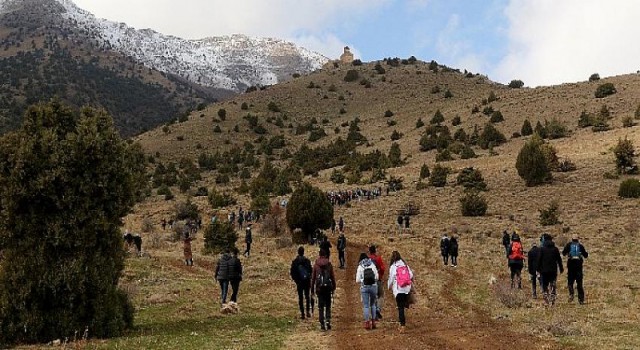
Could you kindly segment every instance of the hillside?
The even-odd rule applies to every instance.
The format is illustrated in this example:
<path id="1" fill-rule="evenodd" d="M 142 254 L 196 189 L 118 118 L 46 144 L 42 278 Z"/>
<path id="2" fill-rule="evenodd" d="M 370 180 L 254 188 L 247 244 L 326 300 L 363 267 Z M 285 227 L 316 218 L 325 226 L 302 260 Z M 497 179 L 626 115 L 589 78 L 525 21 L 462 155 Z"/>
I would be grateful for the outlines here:
<path id="1" fill-rule="evenodd" d="M 296 152 L 305 144 L 312 148 L 329 145 L 339 137 L 346 140 L 357 116 L 360 133 L 365 137 L 343 163 L 344 153 L 330 155 L 341 164 L 303 177 L 324 190 L 386 187 L 392 176 L 403 179 L 404 189 L 375 199 L 335 208 L 335 217 L 345 217 L 351 259 L 370 243 L 378 243 L 385 261 L 392 251 L 398 249 L 416 272 L 420 300 L 417 308 L 411 311 L 407 337 L 396 338 L 393 310 L 388 299 L 383 330 L 367 337 L 361 327 L 357 290 L 351 287 L 354 261 L 350 260 L 346 274 L 341 272 L 336 299 L 337 327 L 328 336 L 318 338 L 316 323 L 298 322 L 292 335 L 281 337 L 280 347 L 317 348 L 364 348 L 367 342 L 416 348 L 501 349 L 512 343 L 523 349 L 582 348 L 588 349 L 609 348 L 623 349 L 639 347 L 638 292 L 640 285 L 628 277 L 639 273 L 637 251 L 639 247 L 638 200 L 618 198 L 618 186 L 628 175 L 617 177 L 612 150 L 619 139 L 629 138 L 636 147 L 640 146 L 639 126 L 623 127 L 623 119 L 635 117 L 640 95 L 640 76 L 633 74 L 550 87 L 513 89 L 487 80 L 483 76 L 456 72 L 439 65 L 437 73 L 429 69 L 429 63 L 399 64 L 395 67 L 380 61 L 384 74 L 376 72 L 375 63 L 332 67 L 263 90 L 241 95 L 191 115 L 187 121 L 150 131 L 136 138 L 156 164 L 176 168 L 181 179 L 198 168 L 198 161 L 218 153 L 213 170 L 199 169 L 203 180 L 195 180 L 183 194 L 176 185 L 169 186 L 176 198 L 168 200 L 154 192 L 124 223 L 129 229 L 140 230 L 142 220 L 156 222 L 174 215 L 174 206 L 203 187 L 229 193 L 238 200 L 238 205 L 212 209 L 205 197 L 193 197 L 205 218 L 215 213 L 222 217 L 239 206 L 251 207 L 251 197 L 236 193 L 247 170 L 254 180 L 260 169 L 255 160 L 270 159 L 287 174 L 298 173 Z M 585 263 L 587 303 L 583 306 L 567 302 L 566 274 L 558 276 L 558 302 L 552 309 L 529 297 L 527 272 L 523 272 L 523 291 L 508 292 L 508 271 L 500 242 L 501 232 L 519 230 L 526 250 L 546 231 L 553 235 L 560 246 L 568 241 L 571 234 L 577 233 L 591 254 Z M 461 128 L 470 136 L 475 125 L 481 130 L 490 118 L 481 112 L 488 106 L 501 112 L 505 120 L 493 124 L 507 137 L 507 143 L 488 149 L 472 146 L 477 158 L 463 159 L 452 151 L 454 160 L 437 163 L 452 169 L 445 187 L 418 186 L 421 165 L 434 169 L 437 150 L 422 152 L 419 142 L 437 109 L 441 111 L 452 136 Z M 260 232 L 260 225 L 254 237 L 255 249 L 271 261 L 267 268 L 258 260 L 244 259 L 252 276 L 246 296 L 247 314 L 262 314 L 255 299 L 274 305 L 277 317 L 295 318 L 294 295 L 288 282 L 287 266 L 296 249 Z M 554 172 L 551 184 L 527 188 L 514 167 L 519 150 L 530 137 L 517 137 L 525 118 L 533 124 L 556 121 L 568 128 L 567 136 L 549 141 L 561 159 L 569 159 L 577 166 L 574 172 Z M 404 163 L 384 170 L 384 179 L 371 182 L 377 171 L 364 170 L 356 183 L 334 184 L 330 179 L 335 170 L 342 168 L 348 180 L 355 171 L 348 158 L 362 162 L 362 156 L 376 150 L 386 155 L 392 146 L 391 135 L 394 130 L 403 135 L 398 141 Z M 488 215 L 481 217 L 463 217 L 458 202 L 464 190 L 455 184 L 457 175 L 467 166 L 480 170 L 487 184 Z M 459 268 L 442 267 L 437 243 L 443 232 L 455 232 L 461 245 Z M 599 132 L 577 126 L 582 111 L 598 116 L 605 105 L 611 130 Z M 410 202 L 420 207 L 420 213 L 412 218 L 412 229 L 399 235 L 395 227 L 396 214 Z M 560 206 L 560 225 L 541 226 L 538 212 L 555 200 Z M 604 83 L 612 83 L 618 92 L 605 98 L 595 98 L 594 91 Z M 179 243 L 166 243 L 157 253 L 179 259 Z M 352 82 L 344 82 L 348 70 L 356 69 L 360 77 Z M 269 275 L 281 282 L 262 292 Z M 311 143 L 309 128 L 319 136 L 323 129 L 327 135 Z M 178 308 L 187 299 L 179 298 L 170 306 Z M 230 177 L 229 185 L 219 180 L 222 173 Z M 458 114 L 461 124 L 453 127 L 452 120 Z M 493 93 L 498 100 L 482 104 Z M 416 128 L 418 117 L 427 125 Z M 495 277 L 499 283 L 492 285 L 486 283 Z M 279 148 L 282 137 L 286 147 Z M 480 112 L 471 113 L 476 105 Z M 452 96 L 445 99 L 447 89 Z"/>

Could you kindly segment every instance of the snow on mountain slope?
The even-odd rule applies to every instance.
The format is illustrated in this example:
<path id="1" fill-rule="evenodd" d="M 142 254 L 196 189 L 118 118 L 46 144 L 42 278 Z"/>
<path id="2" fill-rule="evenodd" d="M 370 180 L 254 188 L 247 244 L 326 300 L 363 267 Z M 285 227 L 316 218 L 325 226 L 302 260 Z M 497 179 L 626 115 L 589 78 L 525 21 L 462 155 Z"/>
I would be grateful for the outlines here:
<path id="1" fill-rule="evenodd" d="M 241 35 L 214 37 L 197 40 L 186 40 L 173 36 L 165 35 L 149 29 L 137 30 L 124 24 L 96 18 L 93 14 L 79 8 L 70 0 L 55 0 L 65 8 L 62 16 L 76 26 L 89 32 L 95 39 L 99 40 L 107 47 L 132 57 L 147 66 L 165 72 L 175 74 L 198 84 L 241 92 L 248 86 L 261 85 L 270 85 L 289 78 L 294 73 L 304 74 L 320 68 L 329 60 L 324 56 L 282 40 L 267 38 L 253 38 Z M 0 9 L 5 2 L 14 0 L 0 0 Z"/>

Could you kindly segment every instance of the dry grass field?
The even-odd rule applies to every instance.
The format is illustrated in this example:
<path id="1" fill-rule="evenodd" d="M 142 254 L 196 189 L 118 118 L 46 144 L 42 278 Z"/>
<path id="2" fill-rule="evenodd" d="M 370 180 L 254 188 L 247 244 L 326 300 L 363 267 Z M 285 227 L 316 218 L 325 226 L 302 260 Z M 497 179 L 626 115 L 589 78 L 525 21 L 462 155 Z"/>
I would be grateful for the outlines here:
<path id="1" fill-rule="evenodd" d="M 372 63 L 355 68 L 372 83 L 372 88 L 342 81 L 348 67 L 331 68 L 256 92 L 249 93 L 194 114 L 187 122 L 171 125 L 166 133 L 159 128 L 137 137 L 146 151 L 165 163 L 187 157 L 195 160 L 201 151 L 221 151 L 257 138 L 242 117 L 248 113 L 258 115 L 269 136 L 283 134 L 292 153 L 308 137 L 266 122 L 266 117 L 286 116 L 285 125 L 325 119 L 326 137 L 309 145 L 324 144 L 348 131 L 339 125 L 358 116 L 369 143 L 358 151 L 380 150 L 386 154 L 391 144 L 389 137 L 394 129 L 404 134 L 399 141 L 406 164 L 387 173 L 404 179 L 405 190 L 336 209 L 335 217 L 344 216 L 349 244 L 347 271 L 338 271 L 338 289 L 335 296 L 334 330 L 321 334 L 316 321 L 298 320 L 295 288 L 288 275 L 290 262 L 295 255 L 296 246 L 279 248 L 275 238 L 264 237 L 257 225 L 254 235 L 254 252 L 251 258 L 241 258 L 246 270 L 239 297 L 240 312 L 236 315 L 221 315 L 218 307 L 219 289 L 212 279 L 216 257 L 201 256 L 202 235 L 195 240 L 195 267 L 183 267 L 181 244 L 168 242 L 158 226 L 161 219 L 171 217 L 175 203 L 187 197 L 175 190 L 176 200 L 168 201 L 154 194 L 125 219 L 125 227 L 139 233 L 144 219 L 154 222 L 152 232 L 142 234 L 150 257 L 128 259 L 122 285 L 134 298 L 137 313 L 136 328 L 123 338 L 78 344 L 91 348 L 307 349 L 360 349 L 372 346 L 393 349 L 566 349 L 640 349 L 640 283 L 636 278 L 640 272 L 638 200 L 617 197 L 620 179 L 604 179 L 603 174 L 616 170 L 612 150 L 619 139 L 627 137 L 640 147 L 640 127 L 622 128 L 622 118 L 633 115 L 640 101 L 640 75 L 630 75 L 551 87 L 512 89 L 490 82 L 480 76 L 468 78 L 459 73 L 431 72 L 425 63 L 386 68 L 385 75 L 375 73 Z M 569 137 L 551 141 L 561 158 L 569 158 L 578 166 L 575 172 L 555 173 L 552 184 L 527 188 L 515 169 L 516 156 L 527 138 L 516 138 L 493 150 L 496 154 L 477 149 L 478 158 L 443 162 L 453 170 L 446 187 L 415 190 L 421 164 L 435 165 L 435 151 L 420 153 L 418 141 L 424 129 L 415 129 L 418 117 L 428 124 L 435 111 L 441 109 L 449 127 L 455 114 L 469 134 L 475 124 L 482 127 L 489 117 L 470 111 L 493 91 L 499 99 L 489 105 L 503 113 L 505 121 L 496 125 L 508 138 L 519 129 L 526 117 L 533 123 L 556 118 L 572 131 Z M 567 302 L 566 274 L 559 275 L 558 302 L 551 308 L 529 297 L 528 284 L 508 297 L 516 304 L 500 302 L 509 273 L 501 244 L 501 232 L 519 229 L 526 249 L 544 232 L 550 232 L 558 242 L 565 242 L 576 232 L 590 254 L 585 264 L 586 305 Z M 383 321 L 379 330 L 366 332 L 362 327 L 359 291 L 354 281 L 356 256 L 370 243 L 378 244 L 386 262 L 393 250 L 399 250 L 415 272 L 420 302 L 408 312 L 408 332 L 399 335 L 391 298 L 386 296 Z M 487 184 L 488 213 L 483 218 L 462 217 L 458 199 L 464 191 L 454 183 L 457 171 L 469 166 L 481 170 Z M 460 253 L 458 268 L 441 266 L 438 243 L 442 233 L 456 229 L 459 237 Z M 581 111 L 597 113 L 604 104 L 612 111 L 611 131 L 597 133 L 576 127 Z M 412 218 L 412 231 L 398 234 L 394 225 L 397 211 L 410 201 L 420 205 L 420 214 Z M 542 227 L 538 212 L 554 200 L 559 203 L 561 225 Z M 305 179 L 324 190 L 357 186 L 330 183 L 330 169 Z M 598 84 L 613 82 L 618 92 L 602 100 L 593 96 Z M 194 199 L 206 219 L 214 212 L 203 197 Z M 251 203 L 247 196 L 238 196 L 239 205 L 218 211 L 221 215 Z M 215 187 L 212 174 L 205 174 L 198 186 Z M 274 100 L 283 112 L 270 112 L 266 105 Z M 226 120 L 214 122 L 221 107 L 227 111 Z M 307 255 L 315 258 L 317 250 L 309 246 Z M 443 98 L 445 89 L 452 91 L 453 98 Z M 498 286 L 488 284 L 492 276 L 498 279 Z M 395 116 L 385 119 L 384 111 L 391 110 Z M 430 92 L 435 85 L 441 87 L 441 93 Z M 396 126 L 386 126 L 389 119 L 397 121 Z M 242 102 L 248 103 L 248 110 L 241 110 Z M 223 132 L 212 132 L 217 124 Z M 311 82 L 321 88 L 309 88 Z"/>

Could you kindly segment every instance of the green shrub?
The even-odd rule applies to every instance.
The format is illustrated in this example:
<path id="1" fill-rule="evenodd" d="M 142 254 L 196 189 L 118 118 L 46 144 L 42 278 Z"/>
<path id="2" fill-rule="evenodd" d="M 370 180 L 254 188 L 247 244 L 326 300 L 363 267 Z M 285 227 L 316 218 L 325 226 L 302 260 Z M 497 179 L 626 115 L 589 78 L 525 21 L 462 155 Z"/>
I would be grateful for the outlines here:
<path id="1" fill-rule="evenodd" d="M 309 135 L 308 141 L 310 142 L 314 142 L 319 140 L 327 135 L 324 129 L 322 128 L 312 129 Z"/>
<path id="2" fill-rule="evenodd" d="M 220 120 L 224 121 L 226 118 L 226 110 L 224 108 L 220 108 L 217 113 L 219 118 L 220 118 Z"/>
<path id="3" fill-rule="evenodd" d="M 172 195 L 172 194 L 169 187 L 165 184 L 163 184 L 156 190 L 157 195 L 164 195 L 162 196 Z"/>
<path id="4" fill-rule="evenodd" d="M 449 173 L 449 168 L 443 167 L 438 164 L 437 163 L 434 167 L 428 182 L 430 186 L 438 187 L 442 187 L 446 186 L 447 178 L 447 177 Z"/>
<path id="5" fill-rule="evenodd" d="M 344 81 L 347 82 L 353 82 L 359 79 L 359 74 L 357 70 L 355 70 L 351 69 L 353 70 L 348 70 L 344 78 Z"/>
<path id="6" fill-rule="evenodd" d="M 622 198 L 640 198 L 640 181 L 637 179 L 627 179 L 620 183 L 618 194 L 618 196 Z"/>
<path id="7" fill-rule="evenodd" d="M 345 175 L 344 174 L 341 170 L 335 169 L 334 169 L 331 174 L 330 179 L 333 183 L 337 184 L 341 184 L 344 183 L 345 179 Z"/>
<path id="8" fill-rule="evenodd" d="M 269 200 L 269 197 L 265 194 L 260 194 L 252 199 L 250 207 L 250 210 L 261 216 L 268 212 L 269 209 L 271 204 Z"/>
<path id="9" fill-rule="evenodd" d="M 482 175 L 480 171 L 471 167 L 465 168 L 458 174 L 456 181 L 456 185 L 462 185 L 466 189 L 474 189 L 472 190 L 482 191 L 486 190 L 487 186 Z"/>
<path id="10" fill-rule="evenodd" d="M 388 110 L 386 110 L 384 114 L 384 117 L 389 118 L 393 116 L 395 114 L 392 111 Z"/>
<path id="11" fill-rule="evenodd" d="M 419 118 L 418 119 L 416 123 L 416 129 L 418 129 L 424 126 L 426 124 L 421 120 L 423 119 Z"/>
<path id="12" fill-rule="evenodd" d="M 380 63 L 377 63 L 374 68 L 375 71 L 379 74 L 385 74 L 386 72 L 386 71 Z"/>
<path id="13" fill-rule="evenodd" d="M 548 139 L 556 139 L 566 137 L 569 133 L 567 127 L 561 122 L 554 118 L 549 122 L 545 120 L 545 128 L 547 135 Z"/>
<path id="14" fill-rule="evenodd" d="M 420 180 L 416 183 L 416 190 L 419 191 L 428 188 L 428 184 L 425 183 Z"/>
<path id="15" fill-rule="evenodd" d="M 209 205 L 214 209 L 222 208 L 225 207 L 237 204 L 236 199 L 229 194 L 225 192 L 226 193 L 220 193 L 214 189 L 211 189 L 207 197 Z"/>
<path id="16" fill-rule="evenodd" d="M 565 159 L 561 161 L 560 161 L 558 165 L 557 170 L 560 172 L 568 172 L 575 171 L 577 168 L 575 164 L 569 159 Z"/>
<path id="17" fill-rule="evenodd" d="M 548 137 L 547 131 L 540 121 L 539 120 L 536 124 L 534 131 L 540 138 L 545 139 Z"/>
<path id="18" fill-rule="evenodd" d="M 199 209 L 197 205 L 190 200 L 192 199 L 187 199 L 185 202 L 181 202 L 176 204 L 174 209 L 175 213 L 174 219 L 179 221 L 188 219 L 193 220 L 197 220 L 201 217 L 199 213 Z"/>
<path id="19" fill-rule="evenodd" d="M 528 136 L 533 134 L 533 129 L 531 124 L 529 120 L 527 119 L 525 119 L 521 128 L 521 132 L 520 132 L 522 136 Z"/>
<path id="20" fill-rule="evenodd" d="M 622 124 L 624 128 L 632 127 L 635 125 L 634 120 L 631 116 L 625 116 L 622 120 Z"/>
<path id="21" fill-rule="evenodd" d="M 495 111 L 491 114 L 490 118 L 490 122 L 492 123 L 496 123 L 503 122 L 504 120 L 504 118 L 501 112 L 499 111 Z"/>
<path id="22" fill-rule="evenodd" d="M 468 144 L 465 144 L 465 146 L 462 150 L 460 154 L 461 159 L 469 159 L 477 157 L 476 153 L 473 150 Z"/>
<path id="23" fill-rule="evenodd" d="M 319 189 L 314 187 L 307 183 L 303 182 L 294 192 L 291 197 L 287 206 L 286 219 L 287 224 L 290 230 L 301 229 L 305 237 L 309 237 L 317 228 L 324 229 L 330 228 L 334 215 L 333 207 L 324 193 Z"/>
<path id="24" fill-rule="evenodd" d="M 521 80 L 513 80 L 507 85 L 511 88 L 522 88 L 524 86 L 524 82 Z"/>
<path id="25" fill-rule="evenodd" d="M 249 107 L 247 103 L 245 102 L 244 101 L 241 105 L 241 110 L 248 110 Z"/>
<path id="26" fill-rule="evenodd" d="M 490 145 L 497 146 L 502 144 L 506 142 L 506 137 L 491 124 L 491 123 L 487 123 L 479 137 L 478 141 L 478 145 L 483 149 L 488 149 Z"/>
<path id="27" fill-rule="evenodd" d="M 461 119 L 459 115 L 456 115 L 452 120 L 452 126 L 457 126 L 461 124 Z"/>
<path id="28" fill-rule="evenodd" d="M 444 94 L 444 98 L 446 98 L 446 99 L 454 97 L 454 96 L 450 90 L 448 89 L 447 89 Z"/>
<path id="29" fill-rule="evenodd" d="M 517 157 L 516 168 L 520 177 L 524 179 L 527 186 L 535 186 L 549 182 L 552 178 L 551 171 L 548 167 L 546 158 L 542 148 L 543 144 L 543 140 L 535 136 L 524 144 Z"/>
<path id="30" fill-rule="evenodd" d="M 561 223 L 559 217 L 560 211 L 558 203 L 556 201 L 552 201 L 548 207 L 544 209 L 539 210 L 540 214 L 540 224 L 543 226 L 548 226 L 555 225 Z"/>
<path id="31" fill-rule="evenodd" d="M 438 162 L 450 161 L 454 159 L 453 158 L 451 155 L 450 151 L 448 149 L 444 149 L 442 150 L 436 154 L 435 161 Z"/>
<path id="32" fill-rule="evenodd" d="M 616 162 L 616 169 L 619 174 L 630 174 L 637 173 L 638 169 L 635 163 L 635 149 L 632 141 L 626 138 L 624 139 L 619 139 L 617 144 L 613 150 L 615 156 Z"/>
<path id="33" fill-rule="evenodd" d="M 487 116 L 491 116 L 495 111 L 492 106 L 486 106 L 485 108 L 484 106 L 482 113 Z"/>
<path id="34" fill-rule="evenodd" d="M 636 109 L 634 113 L 634 117 L 636 120 L 640 119 L 640 104 L 639 104 Z"/>
<path id="35" fill-rule="evenodd" d="M 606 83 L 598 86 L 594 94 L 596 98 L 603 98 L 614 94 L 617 92 L 615 87 L 613 83 Z"/>
<path id="36" fill-rule="evenodd" d="M 596 81 L 600 80 L 600 75 L 597 73 L 595 73 L 591 75 L 588 80 L 590 82 Z"/>
<path id="37" fill-rule="evenodd" d="M 498 101 L 498 98 L 494 91 L 491 91 L 487 99 L 487 103 L 489 103 L 493 102 Z"/>
<path id="38" fill-rule="evenodd" d="M 426 165 L 428 164 L 423 164 L 421 167 L 419 177 L 421 179 L 425 179 L 429 177 L 430 175 L 430 171 L 428 166 Z"/>
<path id="39" fill-rule="evenodd" d="M 215 183 L 218 184 L 226 184 L 230 182 L 230 180 L 229 175 L 225 174 L 218 174 L 215 179 Z"/>
<path id="40" fill-rule="evenodd" d="M 203 254 L 210 255 L 218 254 L 227 250 L 232 251 L 235 247 L 238 237 L 233 225 L 226 220 L 216 220 L 215 222 L 206 226 L 204 233 L 204 243 Z"/>
<path id="41" fill-rule="evenodd" d="M 355 66 L 361 66 L 363 64 L 361 60 L 359 59 L 355 59 L 352 61 L 352 65 Z"/>
<path id="42" fill-rule="evenodd" d="M 441 92 L 441 90 L 439 86 L 438 85 L 434 85 L 436 86 L 432 87 L 431 92 L 432 94 L 436 94 Z"/>
<path id="43" fill-rule="evenodd" d="M 267 106 L 267 109 L 272 112 L 281 112 L 281 110 L 277 103 L 273 101 L 270 101 Z"/>
<path id="44" fill-rule="evenodd" d="M 485 216 L 488 206 L 486 199 L 482 196 L 476 191 L 468 191 L 460 198 L 461 210 L 463 216 L 472 217 Z"/>
<path id="45" fill-rule="evenodd" d="M 391 135 L 390 138 L 392 141 L 396 141 L 402 138 L 403 134 L 400 133 L 395 130 L 394 130 Z"/>
<path id="46" fill-rule="evenodd" d="M 430 124 L 434 125 L 434 124 L 438 125 L 444 122 L 445 120 L 444 116 L 439 109 L 434 113 L 434 114 L 431 120 L 430 119 Z"/>
<path id="47" fill-rule="evenodd" d="M 464 143 L 468 142 L 469 138 L 463 128 L 459 128 L 461 129 L 457 129 L 455 133 L 454 132 L 453 140 Z"/>

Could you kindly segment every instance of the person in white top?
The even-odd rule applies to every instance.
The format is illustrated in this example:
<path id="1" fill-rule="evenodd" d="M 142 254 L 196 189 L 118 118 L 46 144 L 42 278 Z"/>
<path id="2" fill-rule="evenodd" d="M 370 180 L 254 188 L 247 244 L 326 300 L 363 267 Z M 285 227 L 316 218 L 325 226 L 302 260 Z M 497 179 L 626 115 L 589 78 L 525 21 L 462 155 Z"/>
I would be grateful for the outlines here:
<path id="1" fill-rule="evenodd" d="M 368 330 L 376 328 L 376 301 L 378 288 L 377 287 L 379 276 L 376 266 L 372 260 L 363 252 L 360 256 L 359 263 L 356 274 L 356 283 L 360 283 L 361 299 L 363 304 L 364 324 L 364 328 Z"/>
<path id="2" fill-rule="evenodd" d="M 388 283 L 388 288 L 392 290 L 397 303 L 399 321 L 402 331 L 404 328 L 406 323 L 405 314 L 405 310 L 408 306 L 408 296 L 411 289 L 411 285 L 414 276 L 411 270 L 402 259 L 398 251 L 393 251 L 391 256 Z"/>

